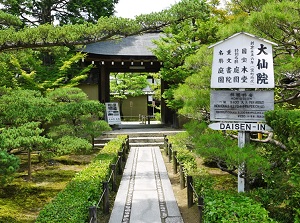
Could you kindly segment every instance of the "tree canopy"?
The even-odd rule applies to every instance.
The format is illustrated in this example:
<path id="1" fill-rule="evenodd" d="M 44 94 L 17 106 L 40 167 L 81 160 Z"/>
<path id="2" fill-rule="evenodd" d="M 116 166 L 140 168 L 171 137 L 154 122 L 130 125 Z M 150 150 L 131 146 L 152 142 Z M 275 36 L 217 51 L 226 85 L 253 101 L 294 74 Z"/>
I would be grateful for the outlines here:
<path id="1" fill-rule="evenodd" d="M 6 0 L 0 0 L 1 5 L 0 9 L 9 14 L 19 17 L 22 22 L 27 25 L 31 26 L 35 26 L 43 24 L 50 24 L 57 23 L 61 25 L 64 24 L 69 24 L 82 23 L 85 21 L 91 22 L 95 22 L 102 16 L 109 16 L 113 15 L 114 11 L 114 7 L 118 0 L 98 1 L 91 1 L 65 0 L 61 1 L 45 0 L 40 1 L 24 0 L 18 0 L 14 1 Z"/>
<path id="2" fill-rule="evenodd" d="M 62 46 L 83 45 L 89 43 L 111 39 L 114 39 L 130 35 L 134 35 L 148 31 L 158 30 L 162 27 L 167 25 L 173 23 L 189 18 L 202 16 L 198 12 L 203 10 L 204 4 L 202 1 L 188 0 L 184 0 L 169 9 L 161 12 L 138 16 L 135 19 L 119 18 L 111 16 L 109 17 L 103 15 L 94 23 L 85 22 L 81 24 L 68 24 L 60 26 L 55 26 L 51 24 L 45 24 L 34 27 L 26 27 L 17 29 L 10 25 L 11 17 L 2 16 L 3 23 L 7 23 L 8 25 L 2 28 L 0 35 L 2 37 L 0 40 L 0 51 L 15 49 L 34 48 L 56 46 Z"/>

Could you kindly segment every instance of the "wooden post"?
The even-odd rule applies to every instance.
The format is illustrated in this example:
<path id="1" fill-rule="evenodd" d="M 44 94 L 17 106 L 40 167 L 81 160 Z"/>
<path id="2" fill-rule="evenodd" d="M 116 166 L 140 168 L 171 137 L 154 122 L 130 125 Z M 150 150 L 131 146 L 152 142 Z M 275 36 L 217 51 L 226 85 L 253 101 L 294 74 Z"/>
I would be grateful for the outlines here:
<path id="1" fill-rule="evenodd" d="M 171 162 L 172 158 L 172 144 L 169 144 L 168 150 L 168 154 L 169 162 Z"/>
<path id="2" fill-rule="evenodd" d="M 109 202 L 109 189 L 108 182 L 103 182 L 103 189 L 104 193 L 103 200 L 103 213 L 105 214 L 109 214 L 110 205 Z"/>
<path id="3" fill-rule="evenodd" d="M 126 159 L 126 144 L 127 143 L 123 142 L 122 147 L 122 152 L 121 150 L 122 156 L 122 161 L 124 161 L 125 163 Z"/>
<path id="4" fill-rule="evenodd" d="M 185 188 L 185 179 L 184 174 L 183 167 L 180 163 L 179 167 L 180 173 L 180 186 L 181 190 Z"/>
<path id="5" fill-rule="evenodd" d="M 89 207 L 89 223 L 97 223 L 97 208 L 96 206 L 93 206 Z"/>
<path id="6" fill-rule="evenodd" d="M 192 176 L 187 176 L 187 194 L 188 204 L 188 208 L 192 207 L 193 205 L 193 187 L 192 189 L 193 180 Z"/>
<path id="7" fill-rule="evenodd" d="M 129 139 L 129 135 L 127 135 L 126 145 L 127 149 L 126 147 L 126 152 L 128 155 L 130 148 Z"/>
<path id="8" fill-rule="evenodd" d="M 164 150 L 167 157 L 168 155 L 168 140 L 167 135 L 164 135 Z"/>
<path id="9" fill-rule="evenodd" d="M 245 166 L 243 162 L 239 167 L 238 170 L 238 192 L 244 192 L 245 190 Z M 250 132 L 240 131 L 238 133 L 238 144 L 239 148 L 243 148 L 247 142 L 248 144 L 250 140 Z"/>
<path id="10" fill-rule="evenodd" d="M 116 175 L 116 164 L 111 164 L 112 174 L 112 191 L 117 192 L 117 188 Z"/>
<path id="11" fill-rule="evenodd" d="M 202 197 L 198 197 L 198 203 L 199 217 L 199 222 L 202 223 L 203 223 L 203 218 L 204 204 L 204 198 Z"/>
<path id="12" fill-rule="evenodd" d="M 122 165 L 123 167 L 122 156 L 122 152 L 118 152 L 118 173 L 121 175 L 123 172 L 123 168 Z"/>
<path id="13" fill-rule="evenodd" d="M 173 151 L 173 157 L 172 155 L 173 165 L 173 173 L 176 174 L 177 174 L 177 151 Z"/>

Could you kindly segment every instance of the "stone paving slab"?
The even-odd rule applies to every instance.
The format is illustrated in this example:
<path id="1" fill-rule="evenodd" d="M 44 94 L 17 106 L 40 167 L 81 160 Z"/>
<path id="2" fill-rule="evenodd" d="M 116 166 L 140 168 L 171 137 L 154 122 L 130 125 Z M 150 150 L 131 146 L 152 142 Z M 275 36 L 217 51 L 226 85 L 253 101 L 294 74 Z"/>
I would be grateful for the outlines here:
<path id="1" fill-rule="evenodd" d="M 116 198 L 109 222 L 110 223 L 158 223 L 174 222 L 179 223 L 183 222 L 166 169 L 159 147 L 131 147 L 130 151 L 121 182 Z"/>

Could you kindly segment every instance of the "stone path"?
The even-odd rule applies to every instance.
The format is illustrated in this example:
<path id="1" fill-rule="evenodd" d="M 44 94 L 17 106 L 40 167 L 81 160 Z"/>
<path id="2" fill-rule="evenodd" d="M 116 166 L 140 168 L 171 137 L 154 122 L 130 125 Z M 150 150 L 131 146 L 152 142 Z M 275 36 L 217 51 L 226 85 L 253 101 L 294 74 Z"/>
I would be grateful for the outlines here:
<path id="1" fill-rule="evenodd" d="M 131 147 L 130 151 L 121 182 L 116 198 L 109 222 L 110 223 L 182 223 L 183 221 L 176 201 L 168 175 L 159 147 Z"/>

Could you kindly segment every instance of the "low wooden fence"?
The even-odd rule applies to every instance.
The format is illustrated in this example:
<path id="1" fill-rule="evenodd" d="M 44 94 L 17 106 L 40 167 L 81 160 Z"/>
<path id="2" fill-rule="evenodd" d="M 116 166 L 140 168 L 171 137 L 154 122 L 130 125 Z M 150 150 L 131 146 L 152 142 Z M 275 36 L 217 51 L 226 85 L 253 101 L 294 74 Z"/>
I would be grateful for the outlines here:
<path id="1" fill-rule="evenodd" d="M 95 223 L 99 222 L 99 219 L 97 219 L 97 215 L 100 210 L 103 214 L 109 215 L 110 211 L 110 190 L 114 191 L 112 192 L 117 192 L 118 188 L 117 181 L 117 175 L 122 175 L 123 173 L 127 157 L 127 155 L 129 152 L 129 139 L 128 137 L 125 143 L 124 143 L 122 147 L 122 151 L 118 152 L 118 158 L 115 164 L 111 164 L 111 169 L 110 174 L 107 180 L 107 181 L 102 182 L 103 193 L 101 194 L 98 202 L 96 206 L 91 206 L 89 209 L 89 223 Z M 101 208 L 101 204 L 102 202 L 102 206 Z"/>
<path id="2" fill-rule="evenodd" d="M 199 223 L 203 223 L 204 200 L 204 198 L 198 195 L 194 187 L 193 181 L 193 177 L 186 174 L 186 172 L 182 163 L 181 164 L 177 158 L 177 151 L 173 149 L 172 148 L 172 144 L 168 142 L 168 140 L 166 136 L 164 136 L 164 149 L 170 163 L 172 162 L 173 172 L 174 174 L 178 174 L 178 170 L 179 170 L 180 178 L 180 188 L 182 189 L 186 188 L 187 194 L 187 202 L 188 208 L 192 207 L 195 203 L 196 200 L 199 212 Z"/>

